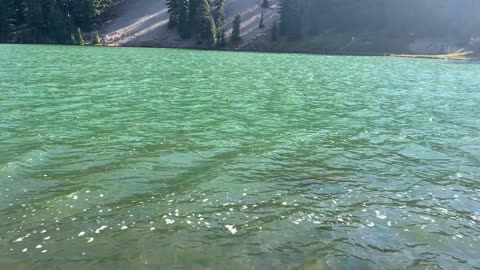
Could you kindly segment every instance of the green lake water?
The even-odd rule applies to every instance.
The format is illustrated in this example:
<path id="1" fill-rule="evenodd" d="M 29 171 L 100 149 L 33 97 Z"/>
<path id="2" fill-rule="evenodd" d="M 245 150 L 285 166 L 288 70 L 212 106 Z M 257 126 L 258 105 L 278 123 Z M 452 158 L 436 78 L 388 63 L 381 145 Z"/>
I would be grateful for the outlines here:
<path id="1" fill-rule="evenodd" d="M 375 269 L 480 269 L 480 65 L 455 62 L 374 57 L 350 57 L 222 52 L 158 49 L 0 45 L 0 269 Z"/>

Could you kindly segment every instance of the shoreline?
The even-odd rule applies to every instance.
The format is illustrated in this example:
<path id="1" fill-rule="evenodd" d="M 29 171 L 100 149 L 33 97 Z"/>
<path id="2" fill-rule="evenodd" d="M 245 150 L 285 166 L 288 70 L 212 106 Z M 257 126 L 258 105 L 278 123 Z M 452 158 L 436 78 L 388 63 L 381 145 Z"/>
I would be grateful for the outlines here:
<path id="1" fill-rule="evenodd" d="M 148 45 L 136 46 L 120 45 L 122 46 L 105 44 L 94 45 L 95 46 L 103 47 L 134 48 L 157 48 L 189 50 L 207 51 L 230 52 L 264 53 L 283 54 L 295 54 L 312 55 L 335 56 L 347 56 L 370 57 L 389 57 L 402 58 L 421 59 L 444 60 L 471 61 L 480 61 L 480 55 L 475 54 L 473 51 L 468 51 L 459 53 L 443 54 L 433 54 L 429 55 L 423 54 L 404 54 L 382 53 L 374 53 L 376 52 L 368 53 L 340 53 L 332 52 L 330 53 L 326 52 L 304 51 L 299 50 L 297 51 L 286 51 L 264 50 L 245 49 L 235 48 L 226 48 L 222 49 L 214 48 L 190 47 L 159 46 Z M 91 44 L 86 46 L 92 46 Z"/>
<path id="2" fill-rule="evenodd" d="M 135 46 L 121 45 L 123 46 L 104 44 L 99 44 L 95 45 L 91 44 L 80 45 L 58 44 L 36 43 L 0 43 L 0 45 L 41 45 L 64 46 L 91 47 L 120 48 L 135 48 L 158 49 L 171 49 L 188 50 L 205 51 L 228 52 L 262 53 L 273 54 L 292 54 L 311 55 L 334 56 L 344 56 L 367 57 L 386 57 L 401 58 L 420 59 L 443 60 L 449 60 L 473 62 L 480 61 L 480 55 L 476 54 L 471 51 L 457 53 L 445 54 L 401 54 L 383 53 L 385 54 L 377 53 L 345 53 L 305 51 L 297 50 L 299 51 L 286 51 L 264 50 L 245 49 L 233 48 L 218 49 L 214 48 L 188 47 L 160 46 L 151 46 L 147 45 L 139 46 Z"/>
<path id="3" fill-rule="evenodd" d="M 147 48 L 156 48 L 177 49 L 190 50 L 207 51 L 230 52 L 264 53 L 283 54 L 297 54 L 312 55 L 335 56 L 347 56 L 370 57 L 389 57 L 402 58 L 421 59 L 444 60 L 473 61 L 480 61 L 480 55 L 477 55 L 471 51 L 461 52 L 462 53 L 440 54 L 441 55 L 435 54 L 408 54 L 378 53 L 338 53 L 332 52 L 330 53 L 326 52 L 304 51 L 299 50 L 297 51 L 286 51 L 264 50 L 226 48 L 222 49 L 213 48 L 191 47 L 158 46 L 151 46 L 147 45 L 139 46 L 123 46 L 102 44 L 92 46 L 104 47 Z"/>

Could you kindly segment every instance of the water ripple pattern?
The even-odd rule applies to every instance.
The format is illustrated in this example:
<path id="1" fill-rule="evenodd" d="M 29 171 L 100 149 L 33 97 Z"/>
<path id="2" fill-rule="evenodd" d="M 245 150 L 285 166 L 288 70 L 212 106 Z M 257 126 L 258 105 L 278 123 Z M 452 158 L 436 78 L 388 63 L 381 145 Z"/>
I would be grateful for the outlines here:
<path id="1" fill-rule="evenodd" d="M 386 58 L 216 52 L 163 49 L 0 45 L 0 269 L 226 269 L 330 269 L 480 269 L 480 65 L 443 61 Z"/>

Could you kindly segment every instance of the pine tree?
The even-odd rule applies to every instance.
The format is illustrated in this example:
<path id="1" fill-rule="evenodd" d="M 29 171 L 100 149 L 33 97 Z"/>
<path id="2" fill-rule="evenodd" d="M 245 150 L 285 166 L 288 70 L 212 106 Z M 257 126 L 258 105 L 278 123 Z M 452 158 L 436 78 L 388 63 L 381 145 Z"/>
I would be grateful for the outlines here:
<path id="1" fill-rule="evenodd" d="M 213 15 L 215 22 L 215 23 L 217 30 L 217 42 L 216 46 L 219 48 L 223 48 L 226 47 L 226 36 L 224 26 L 225 17 L 224 13 L 225 5 L 225 0 L 216 0 L 214 6 Z"/>
<path id="2" fill-rule="evenodd" d="M 227 43 L 226 42 L 226 37 L 225 30 L 223 29 L 217 31 L 217 46 L 218 48 L 222 48 L 226 47 Z"/>
<path id="3" fill-rule="evenodd" d="M 180 4 L 179 4 L 181 0 L 167 0 L 166 3 L 167 8 L 169 16 L 169 20 L 168 24 L 169 28 L 173 28 L 174 27 L 178 24 L 179 20 L 179 8 Z"/>
<path id="4" fill-rule="evenodd" d="M 214 6 L 213 15 L 217 29 L 222 28 L 224 24 L 225 18 L 225 14 L 224 16 L 225 10 L 225 6 L 226 0 L 216 0 Z"/>
<path id="5" fill-rule="evenodd" d="M 180 2 L 178 8 L 178 15 L 177 30 L 181 37 L 185 39 L 190 37 L 191 35 L 191 29 L 189 23 L 189 11 L 188 0 L 179 0 Z"/>
<path id="6" fill-rule="evenodd" d="M 199 22 L 199 18 L 198 16 L 199 12 L 198 12 L 200 4 L 200 1 L 204 1 L 202 0 L 189 0 L 188 3 L 189 21 L 189 25 L 192 32 L 196 32 L 198 27 Z"/>
<path id="7" fill-rule="evenodd" d="M 75 39 L 75 34 L 72 33 L 70 36 L 70 44 L 73 45 L 78 45 L 77 42 L 76 37 Z"/>
<path id="8" fill-rule="evenodd" d="M 201 4 L 198 9 L 199 21 L 199 25 L 200 27 L 199 32 L 200 36 L 200 40 L 207 41 L 210 46 L 214 46 L 216 44 L 216 40 L 217 36 L 215 23 L 212 16 L 211 8 L 209 0 L 202 0 Z"/>
<path id="9" fill-rule="evenodd" d="M 84 41 L 82 33 L 80 28 L 78 26 L 76 32 L 76 38 L 75 36 L 78 45 L 82 45 L 80 46 L 84 45 Z"/>
<path id="10" fill-rule="evenodd" d="M 66 21 L 63 13 L 61 9 L 58 5 L 54 5 L 53 2 L 51 8 L 47 23 L 49 39 L 61 44 L 68 43 L 68 35 L 70 32 L 66 25 Z"/>
<path id="11" fill-rule="evenodd" d="M 264 28 L 265 27 L 264 22 L 264 13 L 262 10 L 259 26 L 259 28 Z"/>
<path id="12" fill-rule="evenodd" d="M 98 31 L 95 31 L 93 35 L 92 44 L 99 44 L 101 41 L 100 35 L 99 35 Z"/>
<path id="13" fill-rule="evenodd" d="M 303 16 L 302 15 L 302 8 L 305 2 L 302 2 L 305 0 L 282 0 L 281 5 L 281 9 L 280 30 L 280 34 L 287 36 L 291 40 L 296 40 L 301 38 L 303 30 L 302 25 L 303 21 L 302 20 Z"/>
<path id="14" fill-rule="evenodd" d="M 0 4 L 0 42 L 10 42 L 14 41 L 16 33 L 15 32 L 15 11 L 14 2 L 11 0 L 2 0 Z"/>
<path id="15" fill-rule="evenodd" d="M 0 39 L 5 40 L 33 43 L 70 43 L 70 33 L 76 33 L 77 27 L 87 31 L 92 31 L 104 19 L 108 12 L 118 0 L 81 0 L 77 1 L 71 0 L 0 0 Z"/>
<path id="16" fill-rule="evenodd" d="M 25 18 L 27 10 L 26 1 L 24 0 L 16 0 L 14 1 L 15 5 L 16 15 L 15 21 L 16 19 L 16 25 L 21 25 L 25 23 Z"/>
<path id="17" fill-rule="evenodd" d="M 471 36 L 478 36 L 480 27 L 478 12 L 478 0 L 445 0 L 438 4 L 433 0 L 408 0 L 396 1 L 374 0 L 278 0 L 281 4 L 281 19 L 277 25 L 280 34 L 291 39 L 298 39 L 305 35 L 313 36 L 328 28 L 333 32 L 351 33 L 366 32 L 382 35 L 399 34 L 406 31 L 413 32 L 418 36 L 432 36 L 451 35 L 463 40 Z M 37 43 L 46 42 L 69 43 L 70 33 L 76 33 L 77 26 L 86 32 L 92 32 L 106 17 L 113 6 L 122 0 L 0 0 L 0 41 Z M 200 14 L 199 9 L 205 0 L 156 0 L 167 1 L 170 19 L 170 27 L 175 28 L 182 37 L 196 37 L 201 31 Z M 218 40 L 222 36 L 223 22 L 223 12 L 226 0 L 207 0 L 211 5 L 211 15 L 215 24 Z M 273 1 L 263 0 L 258 2 L 261 7 L 266 9 Z"/>
<path id="18" fill-rule="evenodd" d="M 231 37 L 231 41 L 234 43 L 239 42 L 241 41 L 240 32 L 241 18 L 240 14 L 237 14 L 234 19 L 233 24 L 233 28 Z"/>
<path id="19" fill-rule="evenodd" d="M 269 1 L 267 0 L 263 0 L 263 2 L 261 6 L 263 8 L 268 8 L 269 6 Z"/>

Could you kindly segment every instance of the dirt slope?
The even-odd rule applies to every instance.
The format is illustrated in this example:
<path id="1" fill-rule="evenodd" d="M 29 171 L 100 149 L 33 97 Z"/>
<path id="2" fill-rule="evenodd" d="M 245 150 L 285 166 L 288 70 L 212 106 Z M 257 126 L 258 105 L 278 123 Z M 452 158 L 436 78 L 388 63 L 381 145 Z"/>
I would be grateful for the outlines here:
<path id="1" fill-rule="evenodd" d="M 151 46 L 174 47 L 195 47 L 195 42 L 191 40 L 182 40 L 175 31 L 168 29 L 168 14 L 164 0 L 124 0 L 117 8 L 115 12 L 116 16 L 110 21 L 106 22 L 100 30 L 100 32 L 104 39 L 105 44 L 111 46 Z M 230 35 L 234 15 L 238 13 L 242 15 L 241 35 L 244 42 L 248 43 L 253 39 L 261 35 L 267 35 L 270 27 L 274 21 L 278 20 L 278 4 L 279 0 L 270 0 L 272 6 L 267 9 L 261 9 L 260 4 L 261 0 L 227 0 L 227 5 L 225 10 L 227 35 Z M 266 27 L 263 30 L 258 27 L 262 10 L 264 13 L 264 19 Z"/>

